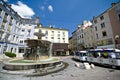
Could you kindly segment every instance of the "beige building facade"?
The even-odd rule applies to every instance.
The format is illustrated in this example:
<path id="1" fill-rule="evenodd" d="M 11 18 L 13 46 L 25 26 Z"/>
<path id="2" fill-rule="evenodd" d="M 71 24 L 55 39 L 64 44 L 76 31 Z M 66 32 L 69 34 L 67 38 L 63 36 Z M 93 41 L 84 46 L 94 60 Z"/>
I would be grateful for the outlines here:
<path id="1" fill-rule="evenodd" d="M 77 30 L 76 30 L 72 33 L 72 37 L 73 43 L 72 42 L 73 50 L 74 51 L 78 50 L 77 49 Z"/>
<path id="2" fill-rule="evenodd" d="M 69 54 L 72 55 L 73 55 L 72 50 L 73 52 L 73 38 L 71 36 L 69 39 Z"/>
<path id="3" fill-rule="evenodd" d="M 115 3 L 111 5 L 113 6 L 98 16 L 93 18 L 93 25 L 95 33 L 95 36 L 97 48 L 120 48 L 120 38 L 119 40 L 120 32 L 120 3 Z"/>
<path id="4" fill-rule="evenodd" d="M 53 45 L 53 55 L 69 55 L 68 44 L 69 46 L 69 42 L 68 39 L 69 41 L 68 36 L 68 30 L 67 29 L 57 28 L 53 28 L 51 24 L 49 27 L 44 27 L 41 25 L 38 26 L 40 27 L 36 27 L 34 32 L 36 32 L 40 31 L 44 34 L 46 35 L 42 37 L 42 40 L 46 40 L 51 42 Z M 34 35 L 34 39 L 37 39 L 36 35 L 35 37 Z"/>
<path id="5" fill-rule="evenodd" d="M 84 48 L 87 49 L 91 49 L 96 48 L 95 43 L 96 45 L 94 35 L 94 30 L 91 22 L 89 21 L 85 21 L 87 20 L 83 21 L 84 30 L 83 28 L 84 36 L 83 38 L 84 42 Z"/>
<path id="6" fill-rule="evenodd" d="M 78 25 L 78 28 L 72 33 L 72 37 L 73 43 L 71 44 L 73 48 L 72 52 L 73 51 L 78 51 L 88 49 L 93 48 L 96 46 L 94 45 L 95 43 L 94 44 L 95 40 L 93 39 L 95 39 L 93 35 L 94 35 L 94 31 L 92 25 L 92 23 L 90 21 L 84 20 L 82 24 L 83 25 Z"/>

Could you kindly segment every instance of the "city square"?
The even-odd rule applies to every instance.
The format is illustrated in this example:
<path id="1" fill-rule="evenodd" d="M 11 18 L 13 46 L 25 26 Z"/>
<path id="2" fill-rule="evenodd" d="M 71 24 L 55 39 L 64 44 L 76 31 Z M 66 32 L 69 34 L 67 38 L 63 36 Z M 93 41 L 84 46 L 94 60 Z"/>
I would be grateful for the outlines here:
<path id="1" fill-rule="evenodd" d="M 75 66 L 76 61 L 72 60 L 72 57 L 70 56 L 66 57 L 62 57 L 63 60 L 69 64 L 69 66 L 63 70 L 56 73 L 54 73 L 42 76 L 31 76 L 27 77 L 23 75 L 19 75 L 15 74 L 17 75 L 8 74 L 0 73 L 0 80 L 22 80 L 20 79 L 25 80 L 41 80 L 39 79 L 46 80 L 63 80 L 61 79 L 70 80 L 88 80 L 86 79 L 93 80 L 102 80 L 100 79 L 105 80 L 119 80 L 120 78 L 120 72 L 119 70 L 105 67 L 95 66 L 95 68 L 93 69 L 88 70 L 84 69 L 83 69 L 76 67 Z M 2 68 L 2 65 L 0 65 L 0 72 Z M 81 64 L 83 63 L 78 62 Z"/>
<path id="2" fill-rule="evenodd" d="M 86 79 L 93 80 L 120 80 L 120 1 L 118 0 L 100 1 L 102 0 L 94 1 L 89 1 L 85 0 L 83 1 L 77 0 L 71 1 L 73 0 L 56 0 L 58 1 L 52 0 L 30 1 L 6 0 L 0 0 L 0 80 L 41 80 L 39 79 L 46 80 L 63 80 L 61 79 L 70 80 L 88 80 Z"/>

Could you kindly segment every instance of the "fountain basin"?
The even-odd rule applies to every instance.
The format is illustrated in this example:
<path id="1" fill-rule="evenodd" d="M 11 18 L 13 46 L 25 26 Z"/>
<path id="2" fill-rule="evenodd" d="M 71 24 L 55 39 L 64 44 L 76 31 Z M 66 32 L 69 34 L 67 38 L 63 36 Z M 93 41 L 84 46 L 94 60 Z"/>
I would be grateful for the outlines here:
<path id="1" fill-rule="evenodd" d="M 49 68 L 47 69 L 52 68 L 53 68 L 57 66 L 62 65 L 62 62 L 60 58 L 54 57 L 50 57 L 50 58 L 42 60 L 28 60 L 22 59 L 10 60 L 6 62 L 2 62 L 4 63 L 4 67 L 2 67 L 6 70 L 12 70 L 10 71 L 20 70 L 27 70 L 34 69 L 38 69 L 43 68 L 41 69 L 45 68 Z"/>

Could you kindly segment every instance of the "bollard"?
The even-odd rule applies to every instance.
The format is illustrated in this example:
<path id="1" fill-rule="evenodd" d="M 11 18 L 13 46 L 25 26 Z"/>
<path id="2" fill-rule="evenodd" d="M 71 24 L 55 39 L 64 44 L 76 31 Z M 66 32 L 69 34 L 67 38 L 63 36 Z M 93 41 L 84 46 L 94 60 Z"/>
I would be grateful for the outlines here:
<path id="1" fill-rule="evenodd" d="M 79 63 L 75 63 L 76 68 L 77 67 L 80 67 L 80 64 Z"/>
<path id="2" fill-rule="evenodd" d="M 84 63 L 83 62 L 84 68 L 88 70 L 89 69 L 91 69 L 90 65 L 88 64 L 90 63 Z"/>
<path id="3" fill-rule="evenodd" d="M 95 68 L 94 64 L 92 64 L 90 65 L 92 69 Z"/>

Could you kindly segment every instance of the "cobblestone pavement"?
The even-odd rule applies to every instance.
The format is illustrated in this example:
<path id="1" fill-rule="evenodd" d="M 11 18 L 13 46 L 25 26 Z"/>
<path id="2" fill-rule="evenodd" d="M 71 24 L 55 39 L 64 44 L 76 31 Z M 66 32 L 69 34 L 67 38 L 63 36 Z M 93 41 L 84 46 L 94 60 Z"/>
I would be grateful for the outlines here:
<path id="1" fill-rule="evenodd" d="M 120 70 L 115 70 L 107 68 L 99 67 L 97 66 L 96 65 L 94 69 L 87 70 L 75 67 L 75 61 L 72 60 L 71 57 L 60 57 L 64 60 L 63 61 L 68 63 L 69 65 L 67 68 L 62 71 L 55 73 L 50 74 L 45 76 L 29 77 L 28 77 L 21 75 L 16 75 L 6 74 L 0 73 L 0 80 L 120 80 Z M 3 64 L 1 62 L 0 67 L 0 72 L 2 69 Z"/>

